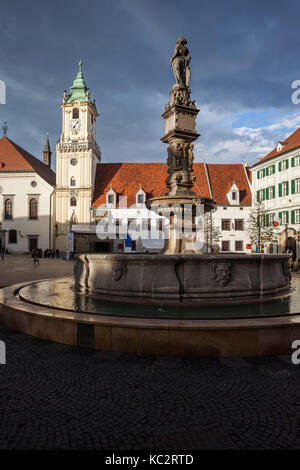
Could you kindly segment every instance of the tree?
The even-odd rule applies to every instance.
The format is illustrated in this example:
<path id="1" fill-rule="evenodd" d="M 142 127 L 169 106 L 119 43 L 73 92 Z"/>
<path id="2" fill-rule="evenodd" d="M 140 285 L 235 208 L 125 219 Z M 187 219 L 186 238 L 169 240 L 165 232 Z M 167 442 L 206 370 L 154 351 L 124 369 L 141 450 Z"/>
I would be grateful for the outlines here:
<path id="1" fill-rule="evenodd" d="M 212 247 L 214 243 L 218 243 L 221 238 L 222 238 L 222 234 L 220 228 L 221 227 L 216 226 L 213 217 L 213 212 L 216 212 L 214 211 L 209 211 L 211 212 L 206 212 L 204 216 L 204 237 L 207 249 L 207 252 L 212 252 Z"/>
<path id="2" fill-rule="evenodd" d="M 277 241 L 277 237 L 274 229 L 273 222 L 270 218 L 269 210 L 268 212 L 265 208 L 263 202 L 257 202 L 255 206 L 251 208 L 250 212 L 250 216 L 248 220 L 247 228 L 249 232 L 252 244 L 256 245 L 259 249 L 259 252 L 263 241 L 267 240 L 271 243 L 275 243 Z"/>

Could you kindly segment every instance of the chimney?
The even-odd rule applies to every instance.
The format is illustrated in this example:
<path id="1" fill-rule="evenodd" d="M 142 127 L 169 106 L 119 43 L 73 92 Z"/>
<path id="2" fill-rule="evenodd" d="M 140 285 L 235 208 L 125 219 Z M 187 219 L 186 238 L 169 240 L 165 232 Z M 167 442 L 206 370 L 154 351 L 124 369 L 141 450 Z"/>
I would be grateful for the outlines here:
<path id="1" fill-rule="evenodd" d="M 47 135 L 45 146 L 43 152 L 43 160 L 44 164 L 51 168 L 51 157 L 52 153 L 50 149 L 48 134 Z"/>

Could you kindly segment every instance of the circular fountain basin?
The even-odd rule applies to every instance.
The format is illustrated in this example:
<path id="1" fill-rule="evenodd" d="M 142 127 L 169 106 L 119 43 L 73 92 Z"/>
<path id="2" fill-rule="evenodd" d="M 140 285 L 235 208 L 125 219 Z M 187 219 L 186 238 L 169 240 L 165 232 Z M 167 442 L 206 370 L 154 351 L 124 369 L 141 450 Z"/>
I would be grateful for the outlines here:
<path id="1" fill-rule="evenodd" d="M 185 306 L 181 307 L 168 305 L 124 304 L 104 301 L 98 297 L 85 296 L 76 294 L 72 286 L 74 281 L 70 277 L 64 279 L 25 283 L 8 287 L 0 290 L 0 322 L 8 327 L 39 338 L 71 345 L 85 346 L 106 351 L 114 351 L 128 353 L 173 356 L 222 357 L 248 357 L 269 355 L 288 354 L 293 352 L 292 344 L 295 339 L 300 339 L 300 279 L 292 279 L 292 289 L 287 295 L 276 297 L 272 300 L 256 303 L 216 306 Z"/>
<path id="2" fill-rule="evenodd" d="M 139 303 L 165 305 L 219 305 L 250 302 L 281 295 L 289 291 L 290 283 L 289 255 L 283 254 L 250 255 L 229 253 L 216 255 L 188 254 L 177 255 L 161 254 L 87 254 L 79 256 L 74 267 L 75 287 L 77 293 L 98 296 L 104 300 L 126 303 Z"/>

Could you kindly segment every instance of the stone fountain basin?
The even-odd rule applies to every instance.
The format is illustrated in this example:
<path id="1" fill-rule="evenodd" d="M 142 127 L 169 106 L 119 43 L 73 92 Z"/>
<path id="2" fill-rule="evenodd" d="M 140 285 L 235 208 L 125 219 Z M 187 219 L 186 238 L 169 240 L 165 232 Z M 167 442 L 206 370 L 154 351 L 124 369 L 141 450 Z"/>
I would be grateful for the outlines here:
<path id="1" fill-rule="evenodd" d="M 210 305 L 253 302 L 271 299 L 287 293 L 290 289 L 290 277 L 289 260 L 290 254 L 229 254 L 188 255 L 142 254 L 87 254 L 79 256 L 74 267 L 75 289 L 77 293 L 95 295 L 109 301 L 183 305 Z"/>

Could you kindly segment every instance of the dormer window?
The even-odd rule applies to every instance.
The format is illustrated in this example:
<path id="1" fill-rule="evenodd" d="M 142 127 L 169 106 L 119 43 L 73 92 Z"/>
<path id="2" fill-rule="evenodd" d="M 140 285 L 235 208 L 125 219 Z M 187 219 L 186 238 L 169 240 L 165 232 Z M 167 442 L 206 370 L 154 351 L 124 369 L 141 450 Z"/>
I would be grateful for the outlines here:
<path id="1" fill-rule="evenodd" d="M 73 119 L 78 119 L 79 117 L 79 109 L 75 107 L 73 110 L 73 114 L 72 115 Z"/>
<path id="2" fill-rule="evenodd" d="M 227 198 L 230 205 L 239 205 L 240 201 L 239 200 L 239 189 L 236 183 L 237 182 L 234 182 L 229 190 L 229 191 L 227 194 Z"/>
<path id="3" fill-rule="evenodd" d="M 111 187 L 109 191 L 107 192 L 106 197 L 106 205 L 107 207 L 114 208 L 116 205 L 116 194 L 112 187 Z"/>
<path id="4" fill-rule="evenodd" d="M 145 204 L 146 198 L 146 194 L 140 185 L 140 188 L 138 192 L 136 194 L 136 205 L 141 206 Z"/>
<path id="5" fill-rule="evenodd" d="M 277 152 L 283 151 L 282 150 L 284 146 L 280 143 L 282 142 L 278 142 L 277 146 L 276 147 Z"/>

